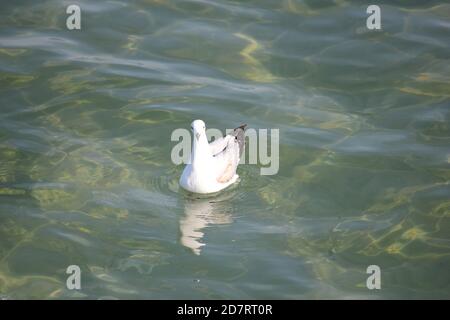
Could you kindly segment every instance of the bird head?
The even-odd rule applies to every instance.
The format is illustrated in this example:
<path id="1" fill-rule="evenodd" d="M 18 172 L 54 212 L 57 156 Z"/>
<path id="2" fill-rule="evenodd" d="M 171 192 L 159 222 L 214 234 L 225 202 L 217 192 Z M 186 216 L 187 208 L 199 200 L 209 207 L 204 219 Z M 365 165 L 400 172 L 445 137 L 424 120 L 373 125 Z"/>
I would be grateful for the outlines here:
<path id="1" fill-rule="evenodd" d="M 191 124 L 191 130 L 192 130 L 197 141 L 200 139 L 200 136 L 206 133 L 206 129 L 204 121 L 200 120 L 194 120 Z"/>

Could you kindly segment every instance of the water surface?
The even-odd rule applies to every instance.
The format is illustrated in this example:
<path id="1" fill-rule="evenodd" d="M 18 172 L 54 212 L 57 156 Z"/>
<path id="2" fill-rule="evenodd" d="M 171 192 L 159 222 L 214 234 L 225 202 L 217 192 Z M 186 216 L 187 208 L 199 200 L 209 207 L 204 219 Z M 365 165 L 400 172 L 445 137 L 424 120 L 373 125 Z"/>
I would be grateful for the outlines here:
<path id="1" fill-rule="evenodd" d="M 137 0 L 131 1 L 76 1 L 82 12 L 82 30 L 67 31 L 65 9 L 73 1 L 2 1 L 0 15 L 0 297 L 9 299 L 52 298 L 122 299 L 143 298 L 250 299 L 261 298 L 310 299 L 374 298 L 450 298 L 450 48 L 450 5 L 443 1 L 377 1 L 382 11 L 382 30 L 372 32 L 366 28 L 366 3 L 348 0 L 208 1 Z M 212 199 L 195 197 L 179 190 L 178 180 L 183 168 L 172 163 L 170 135 L 175 128 L 187 128 L 195 118 L 203 118 L 209 127 L 224 130 L 246 122 L 254 129 L 280 128 L 280 169 L 277 175 L 260 176 L 260 165 L 240 165 L 240 184 Z M 66 289 L 66 267 L 75 263 L 82 269 L 82 290 Z M 373 264 L 381 266 L 382 290 L 366 289 L 366 267 Z"/>

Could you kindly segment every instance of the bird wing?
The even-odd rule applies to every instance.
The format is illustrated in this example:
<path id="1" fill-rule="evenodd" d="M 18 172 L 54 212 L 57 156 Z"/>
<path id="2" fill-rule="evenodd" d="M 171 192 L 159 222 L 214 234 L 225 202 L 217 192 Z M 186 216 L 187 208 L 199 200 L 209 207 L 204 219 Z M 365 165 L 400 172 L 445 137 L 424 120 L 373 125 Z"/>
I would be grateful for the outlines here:
<path id="1" fill-rule="evenodd" d="M 237 140 L 239 144 L 239 155 L 241 156 L 245 146 L 245 130 L 246 124 L 244 124 L 234 129 L 233 133 L 217 139 L 210 143 L 209 144 L 211 151 L 214 156 L 221 152 L 226 148 L 229 141 L 231 139 L 236 137 Z"/>
<path id="2" fill-rule="evenodd" d="M 227 135 L 224 137 L 218 138 L 213 141 L 210 143 L 209 144 L 211 151 L 214 156 L 223 151 L 227 146 L 229 139 L 233 136 L 229 135 Z"/>
<path id="3" fill-rule="evenodd" d="M 233 134 L 233 135 L 238 143 L 239 145 L 239 156 L 242 156 L 242 154 L 245 148 L 245 128 L 247 125 L 248 124 L 244 124 L 234 129 Z"/>
<path id="4" fill-rule="evenodd" d="M 228 142 L 225 148 L 220 152 L 214 156 L 216 178 L 217 182 L 221 183 L 225 183 L 229 181 L 235 175 L 237 167 L 239 163 L 239 150 L 240 152 L 239 144 L 237 139 L 228 139 Z"/>

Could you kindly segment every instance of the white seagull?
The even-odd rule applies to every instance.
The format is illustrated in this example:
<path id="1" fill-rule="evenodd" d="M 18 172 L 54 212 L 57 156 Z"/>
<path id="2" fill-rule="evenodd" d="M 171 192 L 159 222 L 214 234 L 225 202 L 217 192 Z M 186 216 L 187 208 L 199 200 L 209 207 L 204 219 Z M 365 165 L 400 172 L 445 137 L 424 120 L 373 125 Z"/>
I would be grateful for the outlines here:
<path id="1" fill-rule="evenodd" d="M 191 123 L 191 128 L 194 134 L 191 155 L 191 163 L 187 164 L 180 178 L 180 185 L 185 189 L 191 192 L 204 194 L 217 192 L 233 184 L 240 177 L 235 173 L 245 146 L 244 132 L 246 125 L 235 128 L 233 133 L 208 143 L 205 128 L 205 123 L 201 120 L 196 120 Z"/>

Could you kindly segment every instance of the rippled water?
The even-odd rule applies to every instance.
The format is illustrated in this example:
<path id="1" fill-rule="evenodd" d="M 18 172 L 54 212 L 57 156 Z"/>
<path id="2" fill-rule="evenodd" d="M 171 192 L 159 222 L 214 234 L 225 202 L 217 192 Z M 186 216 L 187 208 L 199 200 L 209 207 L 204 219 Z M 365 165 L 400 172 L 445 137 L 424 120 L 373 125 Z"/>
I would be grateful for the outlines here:
<path id="1" fill-rule="evenodd" d="M 371 31 L 366 28 L 367 4 L 351 0 L 205 1 L 138 0 L 134 1 L 75 1 L 81 6 L 82 30 L 66 30 L 66 8 L 72 1 L 2 1 L 0 18 L 0 298 L 125 298 L 450 298 L 450 49 L 450 5 L 444 1 L 376 1 L 381 7 L 382 31 Z M 177 182 L 183 167 L 172 164 L 170 135 L 175 128 L 187 128 L 194 118 L 204 119 L 209 127 L 224 130 L 245 122 L 252 128 L 280 128 L 280 170 L 276 176 L 260 176 L 260 165 L 240 165 L 240 184 L 214 198 L 197 198 L 180 190 Z M 66 290 L 66 268 L 73 263 L 82 269 L 82 290 Z M 380 265 L 382 290 L 366 289 L 366 267 L 371 264 Z"/>

